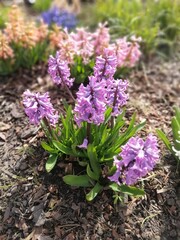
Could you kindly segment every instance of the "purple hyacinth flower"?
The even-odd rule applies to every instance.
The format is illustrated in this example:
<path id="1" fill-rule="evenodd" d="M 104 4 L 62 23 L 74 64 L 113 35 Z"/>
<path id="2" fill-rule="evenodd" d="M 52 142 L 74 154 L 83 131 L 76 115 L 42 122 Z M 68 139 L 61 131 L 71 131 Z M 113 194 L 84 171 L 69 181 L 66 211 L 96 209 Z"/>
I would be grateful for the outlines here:
<path id="1" fill-rule="evenodd" d="M 70 69 L 67 61 L 61 60 L 61 55 L 59 51 L 58 50 L 55 57 L 51 56 L 49 57 L 48 66 L 48 72 L 53 80 L 57 85 L 68 85 L 66 86 L 71 87 L 73 85 L 74 79 L 75 78 L 70 78 Z"/>
<path id="2" fill-rule="evenodd" d="M 112 80 L 108 82 L 107 88 L 106 93 L 107 91 L 107 105 L 111 107 L 112 107 L 112 116 L 117 116 L 122 113 L 122 108 L 125 104 L 126 105 L 128 99 L 128 95 L 126 92 L 128 85 L 128 81 L 126 80 L 122 80 L 116 79 L 118 80 Z"/>
<path id="3" fill-rule="evenodd" d="M 139 179 L 143 177 L 152 170 L 159 159 L 159 151 L 158 147 L 157 138 L 151 134 L 150 133 L 145 141 L 142 139 L 138 137 L 133 137 L 122 147 L 122 151 L 119 155 L 119 157 L 123 160 L 119 160 L 117 156 L 115 157 L 114 158 L 114 166 L 115 164 L 117 170 L 116 171 L 114 175 L 109 177 L 110 180 L 115 182 L 118 184 L 123 184 L 132 185 L 136 183 Z"/>
<path id="4" fill-rule="evenodd" d="M 83 141 L 84 142 L 80 145 L 77 146 L 80 148 L 87 149 L 88 143 L 88 141 L 86 137 Z"/>
<path id="5" fill-rule="evenodd" d="M 94 75 L 96 76 L 97 80 L 98 81 L 107 80 L 111 80 L 113 77 L 116 71 L 117 63 L 117 59 L 115 53 L 111 51 L 112 52 L 108 52 L 110 51 L 109 49 L 105 49 L 104 52 L 104 54 L 105 55 L 96 57 L 96 62 L 94 68 Z"/>
<path id="6" fill-rule="evenodd" d="M 98 125 L 104 121 L 104 114 L 106 109 L 105 98 L 105 83 L 98 83 L 96 77 L 92 76 L 90 77 L 89 78 L 89 83 L 86 87 L 81 84 L 77 93 L 77 102 L 75 106 L 74 113 L 75 111 L 75 120 L 79 126 L 83 121 L 84 121 Z"/>
<path id="7" fill-rule="evenodd" d="M 23 94 L 23 104 L 25 108 L 25 112 L 29 118 L 30 122 L 35 125 L 38 125 L 43 118 L 46 118 L 49 122 L 50 124 L 54 126 L 58 121 L 58 117 L 59 118 L 57 113 L 50 102 L 49 93 L 47 92 L 43 94 L 37 93 L 33 93 L 28 90 L 26 90 Z"/>

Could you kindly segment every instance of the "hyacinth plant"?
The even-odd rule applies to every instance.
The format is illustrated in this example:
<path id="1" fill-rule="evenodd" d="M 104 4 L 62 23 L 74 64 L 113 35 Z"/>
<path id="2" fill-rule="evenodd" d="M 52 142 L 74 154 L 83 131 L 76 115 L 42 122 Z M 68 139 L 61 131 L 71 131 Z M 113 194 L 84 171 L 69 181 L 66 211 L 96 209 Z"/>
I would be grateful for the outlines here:
<path id="1" fill-rule="evenodd" d="M 174 115 L 171 121 L 172 133 L 173 137 L 173 141 L 172 145 L 171 143 L 164 132 L 162 130 L 158 129 L 157 128 L 157 133 L 160 139 L 163 141 L 167 148 L 172 154 L 177 161 L 177 166 L 179 169 L 180 163 L 180 108 L 176 107 L 175 110 L 175 117 Z"/>
<path id="2" fill-rule="evenodd" d="M 62 9 L 57 8 L 59 7 L 54 6 L 54 7 L 42 13 L 41 16 L 44 22 L 45 23 L 49 26 L 56 24 L 56 25 L 61 27 L 66 28 L 69 30 L 70 30 L 76 27 L 77 23 L 77 21 L 76 17 L 73 13 L 67 12 L 69 11 Z"/>
<path id="3" fill-rule="evenodd" d="M 48 31 L 48 27 L 43 23 L 41 23 L 37 26 L 35 22 L 29 22 L 27 24 L 20 9 L 15 5 L 13 5 L 9 12 L 8 16 L 8 20 L 5 24 L 5 28 L 0 32 L 0 75 L 6 75 L 14 71 L 20 67 L 30 68 L 36 63 L 46 58 L 46 49 L 48 45 L 47 39 Z"/>
<path id="4" fill-rule="evenodd" d="M 85 187 L 91 190 L 85 195 L 88 201 L 92 200 L 104 189 L 111 188 L 114 192 L 115 202 L 121 198 L 121 194 L 125 193 L 134 196 L 142 196 L 144 193 L 143 189 L 134 186 L 138 181 L 152 170 L 159 158 L 159 151 L 156 137 L 151 134 L 144 140 L 139 137 L 134 137 L 134 134 L 144 126 L 145 121 L 137 125 L 135 123 L 135 113 L 127 125 L 125 119 L 125 108 L 128 98 L 127 90 L 129 84 L 128 80 L 116 79 L 114 77 L 118 63 L 118 58 L 114 51 L 108 48 L 104 52 L 104 56 L 98 56 L 93 69 L 93 73 L 89 78 L 88 84 L 85 85 L 81 84 L 75 98 L 70 89 L 73 85 L 75 79 L 71 77 L 70 69 L 66 60 L 61 60 L 61 52 L 58 52 L 55 57 L 50 56 L 48 72 L 55 84 L 66 89 L 73 101 L 75 106 L 73 108 L 65 103 L 65 116 L 61 112 L 59 118 L 57 111 L 53 108 L 48 94 L 32 93 L 28 90 L 24 92 L 23 99 L 26 114 L 29 118 L 31 123 L 36 125 L 41 124 L 42 128 L 47 136 L 47 141 L 42 141 L 41 145 L 50 154 L 46 164 L 46 170 L 49 172 L 54 168 L 58 160 L 65 159 L 64 161 L 71 162 L 73 167 L 79 165 L 79 169 L 73 168 L 73 175 L 64 175 L 63 179 L 65 183 L 72 186 Z"/>

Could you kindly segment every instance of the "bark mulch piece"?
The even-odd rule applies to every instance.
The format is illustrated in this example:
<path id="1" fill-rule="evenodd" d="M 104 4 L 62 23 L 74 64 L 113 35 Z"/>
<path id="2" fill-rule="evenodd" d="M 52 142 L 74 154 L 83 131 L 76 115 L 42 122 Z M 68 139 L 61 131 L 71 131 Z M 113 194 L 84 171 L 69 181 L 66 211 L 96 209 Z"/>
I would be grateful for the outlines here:
<path id="1" fill-rule="evenodd" d="M 140 183 L 146 189 L 146 194 L 143 198 L 137 199 L 127 198 L 124 204 L 113 205 L 112 191 L 104 191 L 91 204 L 85 201 L 86 190 L 79 188 L 71 188 L 63 183 L 62 178 L 66 165 L 60 161 L 57 167 L 49 174 L 45 172 L 44 165 L 48 156 L 40 146 L 40 141 L 43 137 L 43 133 L 36 127 L 30 125 L 23 111 L 22 102 L 22 93 L 28 88 L 33 91 L 50 91 L 53 103 L 62 110 L 62 98 L 69 99 L 66 94 L 53 85 L 49 77 L 43 75 L 38 67 L 30 71 L 15 74 L 8 78 L 2 78 L 0 82 L 0 195 L 0 240 L 13 240 L 17 239 L 32 240 L 55 240 L 62 239 L 67 240 L 82 239 L 93 240 L 102 239 L 111 240 L 115 239 L 134 240 L 138 239 L 151 240 L 178 240 L 180 236 L 178 230 L 180 226 L 180 197 L 179 176 L 176 172 L 176 161 L 166 150 L 163 144 L 159 142 L 161 150 L 161 161 L 152 173 Z M 127 117 L 131 117 L 132 111 L 137 110 L 137 123 L 146 117 L 147 123 L 141 135 L 146 135 L 150 132 L 155 132 L 155 128 L 162 128 L 171 138 L 170 121 L 173 114 L 173 106 L 179 103 L 180 83 L 179 78 L 180 66 L 178 60 L 174 58 L 171 62 L 163 63 L 154 61 L 140 70 L 134 70 L 131 75 L 130 88 L 129 92 L 130 98 L 127 109 Z"/>

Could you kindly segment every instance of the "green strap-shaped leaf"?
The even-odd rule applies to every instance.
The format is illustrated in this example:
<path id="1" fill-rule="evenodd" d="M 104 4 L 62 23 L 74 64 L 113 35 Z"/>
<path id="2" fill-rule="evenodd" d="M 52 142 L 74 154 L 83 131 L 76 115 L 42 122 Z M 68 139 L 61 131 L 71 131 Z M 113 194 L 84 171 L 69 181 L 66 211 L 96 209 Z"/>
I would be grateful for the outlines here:
<path id="1" fill-rule="evenodd" d="M 175 111 L 175 116 L 179 124 L 180 124 L 180 108 L 177 108 L 176 106 Z"/>
<path id="2" fill-rule="evenodd" d="M 146 193 L 143 191 L 145 190 L 141 189 L 135 187 L 124 185 L 120 185 L 119 187 L 120 191 L 127 194 L 135 197 L 142 196 Z"/>
<path id="3" fill-rule="evenodd" d="M 74 155 L 72 150 L 70 150 L 72 149 L 64 145 L 60 142 L 54 140 L 52 141 L 54 146 L 63 153 L 69 155 Z"/>
<path id="4" fill-rule="evenodd" d="M 102 189 L 104 187 L 102 186 L 98 183 L 96 183 L 96 184 L 91 190 L 87 195 L 86 193 L 86 200 L 88 201 L 92 201 Z"/>
<path id="5" fill-rule="evenodd" d="M 96 151 L 95 147 L 91 144 L 89 144 L 87 149 L 88 157 L 90 161 L 90 165 L 92 169 L 92 170 L 96 175 L 99 180 L 100 172 L 100 165 L 98 160 Z"/>
<path id="6" fill-rule="evenodd" d="M 179 133 L 180 129 L 180 125 L 176 117 L 173 117 L 171 123 L 173 134 L 174 145 L 176 149 L 176 150 L 180 150 L 180 142 L 179 144 L 180 140 L 180 135 Z"/>
<path id="7" fill-rule="evenodd" d="M 82 187 L 91 187 L 92 185 L 89 180 L 90 180 L 88 176 L 86 175 L 78 175 L 80 176 L 72 175 L 67 175 L 63 177 L 63 181 L 67 184 L 71 186 Z"/>
<path id="8" fill-rule="evenodd" d="M 91 169 L 90 165 L 88 163 L 86 170 L 88 176 L 94 180 L 98 181 L 98 177 L 99 178 Z"/>
<path id="9" fill-rule="evenodd" d="M 59 152 L 55 149 L 54 149 L 50 146 L 44 141 L 43 142 L 42 140 L 41 145 L 43 148 L 45 150 L 51 153 L 56 153 Z"/>
<path id="10" fill-rule="evenodd" d="M 164 132 L 159 129 L 157 129 L 156 132 L 158 136 L 164 143 L 168 149 L 168 150 L 172 151 L 172 146 L 170 142 L 166 136 Z"/>
<path id="11" fill-rule="evenodd" d="M 50 172 L 54 167 L 57 161 L 58 157 L 58 155 L 57 154 L 53 154 L 51 155 L 50 155 L 46 163 L 45 167 L 47 172 Z"/>

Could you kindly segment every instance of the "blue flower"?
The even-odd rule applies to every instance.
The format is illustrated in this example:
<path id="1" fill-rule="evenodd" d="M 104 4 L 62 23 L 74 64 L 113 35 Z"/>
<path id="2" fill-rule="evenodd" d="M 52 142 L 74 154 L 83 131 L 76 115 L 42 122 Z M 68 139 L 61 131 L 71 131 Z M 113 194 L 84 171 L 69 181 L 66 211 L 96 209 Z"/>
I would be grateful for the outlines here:
<path id="1" fill-rule="evenodd" d="M 75 15 L 74 14 L 69 12 L 65 10 L 61 10 L 56 7 L 53 8 L 47 11 L 42 13 L 42 15 L 41 15 L 44 22 L 45 23 L 49 25 L 49 26 L 53 24 L 58 24 L 56 25 L 60 26 L 64 28 L 67 28 L 69 30 L 75 28 L 76 24 L 77 24 L 77 20 Z"/>

